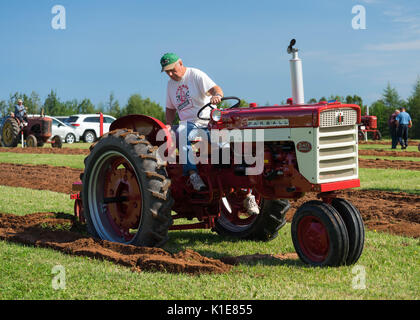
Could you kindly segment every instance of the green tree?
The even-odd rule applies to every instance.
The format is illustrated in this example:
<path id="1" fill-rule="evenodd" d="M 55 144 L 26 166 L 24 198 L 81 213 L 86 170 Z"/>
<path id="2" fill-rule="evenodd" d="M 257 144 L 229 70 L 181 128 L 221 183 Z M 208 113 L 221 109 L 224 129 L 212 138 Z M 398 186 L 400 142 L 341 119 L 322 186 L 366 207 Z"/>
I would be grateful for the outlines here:
<path id="1" fill-rule="evenodd" d="M 86 98 L 82 100 L 77 107 L 77 113 L 84 114 L 89 114 L 96 113 L 95 107 L 93 104 L 90 99 Z"/>
<path id="2" fill-rule="evenodd" d="M 51 90 L 44 102 L 43 106 L 44 108 L 44 114 L 53 116 L 56 115 L 61 115 L 61 113 L 63 109 L 62 103 L 60 102 L 56 92 L 57 91 Z"/>
<path id="3" fill-rule="evenodd" d="M 111 115 L 117 118 L 119 118 L 121 115 L 121 108 L 120 108 L 118 100 L 115 100 L 115 98 L 113 92 L 111 92 L 109 96 L 109 98 L 107 104 L 108 111 L 107 112 Z"/>
<path id="4" fill-rule="evenodd" d="M 414 86 L 414 89 L 412 95 L 408 98 L 407 107 L 407 111 L 410 115 L 412 119 L 413 126 L 409 131 L 409 137 L 412 138 L 416 139 L 420 139 L 420 78 L 418 78 Z"/>
<path id="5" fill-rule="evenodd" d="M 130 96 L 127 104 L 121 112 L 121 116 L 125 115 L 134 114 L 141 114 L 153 117 L 160 120 L 164 122 L 165 120 L 165 113 L 163 109 L 159 104 L 152 101 L 149 98 L 143 99 L 140 94 L 134 94 Z"/>

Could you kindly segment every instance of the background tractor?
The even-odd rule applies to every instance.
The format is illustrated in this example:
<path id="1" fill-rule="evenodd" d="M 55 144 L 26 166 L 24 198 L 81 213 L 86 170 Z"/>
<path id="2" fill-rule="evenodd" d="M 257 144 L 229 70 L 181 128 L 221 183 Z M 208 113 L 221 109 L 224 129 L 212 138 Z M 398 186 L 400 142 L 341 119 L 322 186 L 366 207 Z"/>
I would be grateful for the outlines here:
<path id="1" fill-rule="evenodd" d="M 293 217 L 291 232 L 295 249 L 302 261 L 313 266 L 336 266 L 353 264 L 360 258 L 364 243 L 364 226 L 358 209 L 348 201 L 337 196 L 337 191 L 360 186 L 358 175 L 358 124 L 361 120 L 360 107 L 352 104 L 328 103 L 304 104 L 301 61 L 292 41 L 287 51 L 294 56 L 290 61 L 292 77 L 293 103 L 287 105 L 239 108 L 239 99 L 233 96 L 222 100 L 234 99 L 238 102 L 228 109 L 220 110 L 208 104 L 200 110 L 199 115 L 207 108 L 212 108 L 208 131 L 221 130 L 240 132 L 243 143 L 251 143 L 255 148 L 257 142 L 263 142 L 263 172 L 255 175 L 246 175 L 247 169 L 253 169 L 246 161 L 234 162 L 235 150 L 233 146 L 229 147 L 230 162 L 221 164 L 208 162 L 197 164 L 198 172 L 208 187 L 206 191 L 195 192 L 187 178 L 183 176 L 178 154 L 176 163 L 163 161 L 162 147 L 174 145 L 173 137 L 161 121 L 145 115 L 130 115 L 118 119 L 111 125 L 110 132 L 101 137 L 91 148 L 90 153 L 85 160 L 85 169 L 81 177 L 82 181 L 74 184 L 75 214 L 86 221 L 88 230 L 93 236 L 111 241 L 142 246 L 163 246 L 168 238 L 168 230 L 210 228 L 219 235 L 258 241 L 268 241 L 274 239 L 286 222 L 285 215 L 290 207 L 289 200 L 299 199 L 306 193 L 313 193 L 315 199 L 300 206 Z M 250 189 L 260 207 L 260 215 L 248 215 L 243 205 L 244 198 Z M 199 221 L 194 223 L 173 225 L 173 220 L 181 218 Z M 262 138 L 256 134 L 258 129 L 263 129 L 264 134 Z M 215 149 L 220 151 L 220 144 L 216 144 Z"/>
<path id="2" fill-rule="evenodd" d="M 16 147 L 20 143 L 26 142 L 26 146 L 31 147 L 42 147 L 51 137 L 52 119 L 47 117 L 38 116 L 34 117 L 27 117 L 27 122 L 21 121 L 12 114 L 4 118 L 0 127 L 1 131 L 1 142 L 4 147 Z"/>
<path id="3" fill-rule="evenodd" d="M 359 133 L 358 131 L 359 139 L 360 141 L 367 140 L 368 138 L 368 133 L 370 132 L 373 140 L 381 140 L 382 136 L 380 132 L 377 128 L 377 118 L 378 117 L 369 115 L 365 115 L 361 117 L 361 122 L 359 125 Z"/>

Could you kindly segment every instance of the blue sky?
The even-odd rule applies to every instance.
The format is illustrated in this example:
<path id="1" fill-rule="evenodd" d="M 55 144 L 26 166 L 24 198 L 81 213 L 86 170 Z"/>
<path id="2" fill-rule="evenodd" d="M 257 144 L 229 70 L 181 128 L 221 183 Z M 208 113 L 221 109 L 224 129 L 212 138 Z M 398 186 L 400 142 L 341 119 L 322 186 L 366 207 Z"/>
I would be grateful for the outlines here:
<path id="1" fill-rule="evenodd" d="M 0 6 L 0 100 L 7 100 L 12 92 L 38 92 L 43 101 L 51 89 L 55 89 L 62 100 L 90 98 L 95 105 L 106 101 L 111 91 L 123 106 L 131 94 L 138 93 L 164 105 L 167 76 L 160 73 L 159 60 L 164 52 L 177 52 L 187 66 L 196 67 L 208 73 L 227 95 L 234 95 L 251 102 L 276 104 L 286 100 L 291 94 L 288 55 L 285 51 L 290 40 L 295 37 L 303 63 L 305 98 L 336 95 L 358 94 L 369 104 L 379 98 L 389 81 L 404 99 L 412 93 L 414 83 L 420 75 L 420 0 L 397 1 L 393 0 L 321 0 L 317 1 L 299 0 L 289 1 L 269 0 L 179 1 L 111 0 L 43 0 L 33 1 L 25 0 L 3 1 Z M 54 15 L 50 11 L 55 4 L 66 8 L 66 30 L 55 30 L 50 26 Z M 363 5 L 366 10 L 366 30 L 355 30 L 352 27 L 354 5 Z"/>

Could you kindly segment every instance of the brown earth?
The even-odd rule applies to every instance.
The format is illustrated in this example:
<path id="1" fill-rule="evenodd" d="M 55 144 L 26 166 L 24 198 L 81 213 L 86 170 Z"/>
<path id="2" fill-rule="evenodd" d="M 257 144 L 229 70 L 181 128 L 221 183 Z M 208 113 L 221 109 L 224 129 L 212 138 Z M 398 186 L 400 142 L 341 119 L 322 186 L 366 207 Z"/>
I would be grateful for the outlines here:
<path id="1" fill-rule="evenodd" d="M 352 202 L 359 210 L 362 216 L 366 228 L 377 231 L 386 232 L 393 234 L 417 238 L 420 238 L 420 196 L 411 194 L 371 190 L 346 190 L 338 193 L 338 196 Z M 287 214 L 286 218 L 290 223 L 297 208 L 305 202 L 314 199 L 313 195 L 308 194 L 296 201 L 292 202 L 292 207 Z"/>
<path id="2" fill-rule="evenodd" d="M 420 161 L 412 161 L 394 160 L 378 159 L 380 158 L 374 159 L 365 159 L 359 158 L 359 167 L 364 168 L 390 169 L 395 169 L 416 170 L 420 170 Z"/>
<path id="3" fill-rule="evenodd" d="M 401 193 L 397 193 L 381 191 L 366 191 L 352 190 L 341 192 L 342 196 L 356 205 L 359 209 L 363 217 L 365 224 L 368 228 L 388 232 L 415 237 L 420 237 L 420 196 Z M 0 185 L 4 185 L 18 187 L 24 187 L 34 189 L 55 191 L 69 194 L 72 193 L 71 187 L 72 183 L 80 180 L 79 176 L 82 170 L 63 167 L 58 167 L 43 165 L 21 165 L 0 163 Z M 289 212 L 288 216 L 291 217 L 294 213 L 296 208 L 304 202 L 314 198 L 314 194 L 310 194 L 294 203 L 293 207 Z M 376 160 L 374 166 L 377 167 Z"/>
<path id="4" fill-rule="evenodd" d="M 24 153 L 47 154 L 63 154 L 72 155 L 89 154 L 89 149 L 64 148 L 41 148 L 29 147 L 23 148 L 19 147 L 11 148 L 0 147 L 0 152 Z"/>
<path id="5" fill-rule="evenodd" d="M 293 253 L 282 255 L 262 255 L 258 254 L 235 257 L 225 257 L 220 260 L 207 258 L 192 250 L 188 250 L 173 254 L 157 248 L 143 248 L 94 239 L 79 232 L 85 228 L 74 220 L 74 216 L 70 215 L 49 213 L 38 213 L 24 216 L 19 216 L 8 214 L 0 214 L 0 239 L 39 247 L 52 248 L 68 254 L 85 256 L 112 261 L 118 264 L 131 267 L 133 271 L 158 271 L 195 274 L 228 272 L 232 265 L 257 261 L 273 261 L 296 260 L 297 256 Z M 373 230 L 417 238 L 420 238 L 420 196 L 411 194 L 376 191 L 349 190 L 340 192 L 339 196 L 351 201 L 361 212 L 366 228 Z M 71 193 L 71 184 L 78 180 L 82 170 L 44 165 L 20 165 L 0 163 L 0 185 L 23 187 L 42 190 L 48 190 L 65 193 Z M 315 195 L 311 194 L 292 203 L 292 207 L 287 214 L 287 218 L 290 222 L 297 208 L 306 201 L 315 199 Z M 374 166 L 378 167 L 377 160 L 373 160 Z M 361 164 L 372 165 L 363 160 Z"/>
<path id="6" fill-rule="evenodd" d="M 391 141 L 377 140 L 373 141 L 359 141 L 359 144 L 365 144 L 372 145 L 370 144 L 379 145 L 389 145 L 391 148 Z M 420 143 L 420 141 L 412 140 L 408 140 L 408 145 L 411 146 L 418 146 Z"/>
<path id="7" fill-rule="evenodd" d="M 218 260 L 205 257 L 190 249 L 174 254 L 158 248 L 139 247 L 95 239 L 83 235 L 76 231 L 79 227 L 71 215 L 48 213 L 35 213 L 24 216 L 18 216 L 10 214 L 0 214 L 0 240 L 20 243 L 37 247 L 49 248 L 63 252 L 70 255 L 83 256 L 110 261 L 117 264 L 129 267 L 134 271 L 154 271 L 174 273 L 186 273 L 195 275 L 212 273 L 217 274 L 230 272 L 231 266 Z"/>
<path id="8" fill-rule="evenodd" d="M 372 150 L 359 150 L 359 155 L 381 156 L 400 157 L 420 157 L 420 152 L 414 151 L 415 152 L 409 151 L 400 151 L 402 150 L 397 151 L 391 150 L 378 149 L 374 149 Z"/>
<path id="9" fill-rule="evenodd" d="M 65 167 L 60 167 L 45 165 L 24 165 L 18 164 L 0 163 L 0 185 L 15 187 L 21 187 L 40 190 L 47 190 L 70 194 L 72 191 L 72 183 L 80 180 L 80 174 L 84 170 Z"/>

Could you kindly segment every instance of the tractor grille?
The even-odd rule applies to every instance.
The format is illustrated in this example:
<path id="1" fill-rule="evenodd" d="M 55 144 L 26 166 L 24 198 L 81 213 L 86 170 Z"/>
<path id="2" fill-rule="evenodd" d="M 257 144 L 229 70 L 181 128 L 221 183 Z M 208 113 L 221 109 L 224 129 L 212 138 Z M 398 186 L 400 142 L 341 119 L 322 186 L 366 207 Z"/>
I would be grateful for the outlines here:
<path id="1" fill-rule="evenodd" d="M 42 124 L 42 135 L 46 135 L 50 133 L 51 133 L 52 129 L 52 121 L 43 121 Z"/>
<path id="2" fill-rule="evenodd" d="M 318 131 L 318 179 L 320 183 L 325 183 L 345 180 L 358 179 L 358 158 L 357 135 L 357 112 L 352 109 L 330 109 L 321 113 L 320 120 L 320 127 Z"/>
<path id="3" fill-rule="evenodd" d="M 344 109 L 331 109 L 321 112 L 320 119 L 320 127 L 324 127 L 343 126 L 352 125 L 356 124 L 357 120 L 357 112 L 353 109 L 348 108 Z"/>

